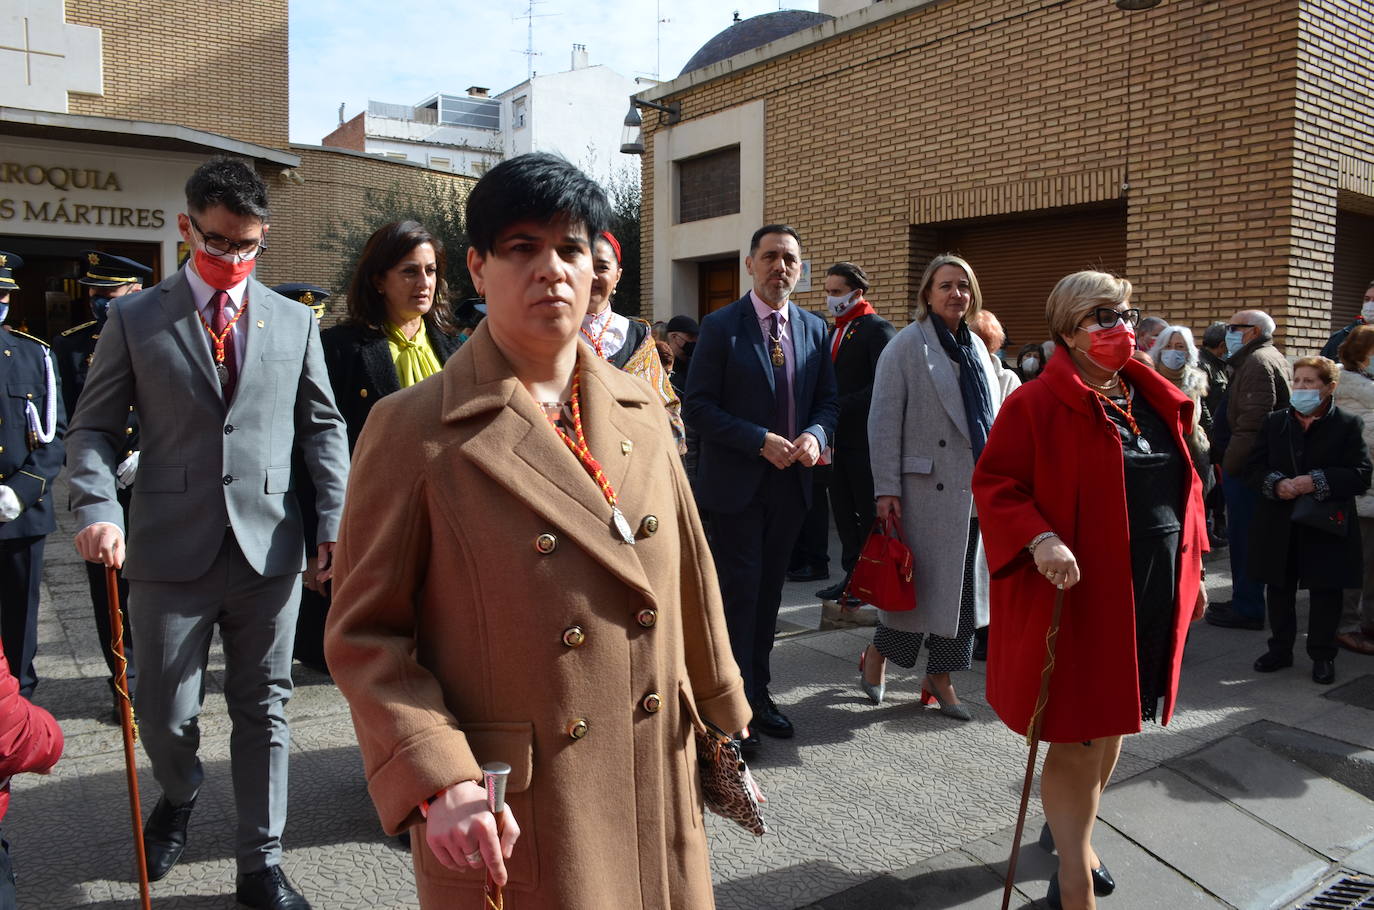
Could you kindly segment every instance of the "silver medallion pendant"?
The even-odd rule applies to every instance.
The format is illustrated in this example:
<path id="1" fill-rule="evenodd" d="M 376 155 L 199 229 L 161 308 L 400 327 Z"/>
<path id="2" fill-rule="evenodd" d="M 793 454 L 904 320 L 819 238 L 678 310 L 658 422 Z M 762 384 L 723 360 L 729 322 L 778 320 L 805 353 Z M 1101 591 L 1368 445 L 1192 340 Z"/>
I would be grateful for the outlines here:
<path id="1" fill-rule="evenodd" d="M 624 515 L 618 507 L 613 507 L 612 514 L 612 526 L 619 536 L 622 543 L 629 545 L 635 545 L 635 540 L 633 532 L 627 520 Z"/>
<path id="2" fill-rule="evenodd" d="M 1136 440 L 1136 447 L 1141 453 L 1148 454 L 1152 453 L 1152 448 L 1146 439 L 1142 436 L 1138 436 Z"/>
<path id="3" fill-rule="evenodd" d="M 215 364 L 216 373 L 219 381 L 222 386 L 227 385 L 229 380 L 229 372 L 227 367 L 223 362 Z"/>

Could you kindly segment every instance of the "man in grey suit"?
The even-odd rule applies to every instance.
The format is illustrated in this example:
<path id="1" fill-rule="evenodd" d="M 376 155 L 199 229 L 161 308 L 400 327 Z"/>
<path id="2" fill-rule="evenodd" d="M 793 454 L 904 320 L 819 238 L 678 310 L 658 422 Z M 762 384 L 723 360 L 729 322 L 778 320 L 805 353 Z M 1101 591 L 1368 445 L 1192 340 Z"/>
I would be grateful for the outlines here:
<path id="1" fill-rule="evenodd" d="M 225 696 L 232 723 L 231 764 L 238 819 L 236 897 L 242 905 L 273 910 L 308 910 L 309 905 L 281 872 L 281 837 L 286 815 L 289 730 L 283 709 L 292 692 L 290 665 L 305 555 L 301 514 L 291 487 L 293 446 L 299 446 L 317 493 L 319 562 L 325 578 L 340 518 L 348 467 L 346 435 L 327 376 L 315 320 L 309 310 L 272 292 L 251 277 L 268 229 L 267 191 L 259 175 L 238 159 L 217 158 L 201 166 L 186 184 L 187 212 L 177 215 L 181 235 L 194 252 L 187 266 L 156 286 L 126 298 L 108 315 L 67 440 L 78 551 L 89 561 L 124 567 L 135 648 L 141 659 L 137 703 L 144 746 L 163 792 L 143 829 L 150 879 L 165 877 L 184 849 L 187 824 L 204 776 L 197 752 L 205 666 L 214 627 L 218 624 L 226 657 Z M 116 495 L 116 471 L 130 405 L 140 414 L 142 457 L 129 514 L 126 566 L 124 517 Z"/>

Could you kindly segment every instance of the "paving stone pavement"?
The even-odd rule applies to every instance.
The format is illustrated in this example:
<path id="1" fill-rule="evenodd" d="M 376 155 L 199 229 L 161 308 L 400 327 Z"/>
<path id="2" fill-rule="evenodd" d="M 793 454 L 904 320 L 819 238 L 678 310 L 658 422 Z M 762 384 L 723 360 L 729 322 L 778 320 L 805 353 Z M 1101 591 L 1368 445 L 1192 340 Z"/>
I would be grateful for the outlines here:
<path id="1" fill-rule="evenodd" d="M 718 906 L 724 910 L 998 908 L 1026 753 L 1025 743 L 1002 726 L 983 698 L 983 665 L 956 676 L 957 691 L 975 714 L 972 723 L 952 721 L 917 703 L 919 674 L 890 668 L 887 701 L 875 709 L 857 688 L 857 658 L 872 630 L 819 631 L 821 609 L 813 583 L 787 585 L 774 660 L 774 695 L 799 729 L 794 741 L 767 740 L 754 770 L 768 796 L 769 835 L 758 840 L 712 816 L 708 825 Z M 1221 630 L 1199 623 L 1190 636 L 1178 713 L 1169 728 L 1152 727 L 1126 741 L 1119 770 L 1103 802 L 1095 843 L 1120 885 L 1100 906 L 1112 908 L 1285 908 L 1341 869 L 1374 873 L 1374 713 L 1312 683 L 1301 660 L 1294 670 L 1257 678 L 1249 666 L 1265 646 L 1265 633 Z M 136 908 L 137 894 L 121 737 L 112 722 L 84 573 L 70 542 L 70 517 L 48 541 L 35 700 L 56 714 L 68 739 L 64 758 L 49 776 L 20 775 L 4 828 L 13 850 L 22 908 Z M 381 833 L 365 787 L 348 708 L 328 679 L 297 664 L 295 696 L 288 707 L 293 731 L 290 806 L 284 866 L 318 910 L 415 907 L 409 854 Z M 152 892 L 158 910 L 217 910 L 234 907 L 233 798 L 228 769 L 229 724 L 221 691 L 223 657 L 217 643 L 212 652 L 200 746 L 207 773 L 183 860 Z M 1055 860 L 1035 845 L 1041 821 L 1037 796 L 1032 800 L 1013 907 L 1041 899 Z M 1343 653 L 1337 662 L 1338 687 L 1374 684 L 1374 658 Z M 1209 563 L 1209 589 L 1216 599 L 1230 596 L 1224 551 Z M 146 814 L 160 792 L 139 749 L 140 779 Z"/>

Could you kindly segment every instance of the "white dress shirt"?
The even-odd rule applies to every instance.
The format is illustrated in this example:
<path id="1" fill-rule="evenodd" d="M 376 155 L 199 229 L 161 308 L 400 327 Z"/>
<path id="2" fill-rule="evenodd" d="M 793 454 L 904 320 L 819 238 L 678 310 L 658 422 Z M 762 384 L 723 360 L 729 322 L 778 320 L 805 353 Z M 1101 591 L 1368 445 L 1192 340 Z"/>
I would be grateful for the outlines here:
<path id="1" fill-rule="evenodd" d="M 195 270 L 192 263 L 188 262 L 184 271 L 197 309 L 207 325 L 214 327 L 215 308 L 210 302 L 216 290 L 201 278 Z M 241 377 L 248 337 L 247 326 L 247 316 L 246 311 L 244 317 L 238 320 L 231 329 L 237 372 Z M 232 320 L 239 309 L 247 307 L 246 294 L 248 278 L 228 290 L 229 302 L 225 308 L 226 318 Z M 213 361 L 213 346 L 209 332 L 202 327 L 205 343 Z"/>

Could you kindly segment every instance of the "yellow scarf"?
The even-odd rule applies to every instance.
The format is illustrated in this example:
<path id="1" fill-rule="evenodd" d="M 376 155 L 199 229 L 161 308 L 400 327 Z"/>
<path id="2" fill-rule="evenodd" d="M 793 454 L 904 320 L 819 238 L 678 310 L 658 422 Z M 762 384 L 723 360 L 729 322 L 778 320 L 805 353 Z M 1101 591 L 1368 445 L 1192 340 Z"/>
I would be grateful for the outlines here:
<path id="1" fill-rule="evenodd" d="M 400 386 L 406 388 L 440 371 L 441 367 L 428 340 L 426 331 L 423 325 L 413 340 L 406 339 L 398 327 L 388 322 L 386 326 L 387 340 L 392 359 L 395 365 Z"/>

